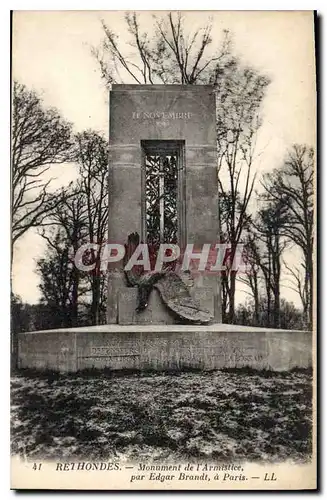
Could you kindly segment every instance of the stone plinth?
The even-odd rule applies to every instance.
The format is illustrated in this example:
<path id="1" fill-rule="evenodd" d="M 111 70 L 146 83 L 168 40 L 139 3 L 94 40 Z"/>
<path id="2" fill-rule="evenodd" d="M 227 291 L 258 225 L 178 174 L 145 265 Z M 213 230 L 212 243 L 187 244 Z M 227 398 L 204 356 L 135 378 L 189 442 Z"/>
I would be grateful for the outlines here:
<path id="1" fill-rule="evenodd" d="M 265 369 L 280 371 L 312 366 L 312 334 L 308 332 L 245 327 L 233 325 L 214 324 L 209 326 L 161 325 L 106 325 L 102 326 L 32 332 L 19 334 L 19 368 L 44 369 L 57 370 L 61 372 L 73 372 L 89 368 L 108 368 L 112 370 L 126 369 L 179 370 L 194 368 L 206 370 L 249 367 L 260 370 Z"/>

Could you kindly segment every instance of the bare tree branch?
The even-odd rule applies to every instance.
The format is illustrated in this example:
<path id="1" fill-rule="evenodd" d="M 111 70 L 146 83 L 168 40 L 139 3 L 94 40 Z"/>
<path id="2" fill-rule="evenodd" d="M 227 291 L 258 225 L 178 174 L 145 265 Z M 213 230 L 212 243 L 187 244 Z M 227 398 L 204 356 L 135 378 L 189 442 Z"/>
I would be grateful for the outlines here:
<path id="1" fill-rule="evenodd" d="M 50 180 L 44 180 L 44 175 L 53 165 L 71 161 L 73 145 L 71 124 L 64 121 L 55 109 L 44 109 L 41 100 L 36 93 L 30 91 L 24 86 L 14 81 L 13 96 L 12 141 L 12 195 L 11 212 L 12 234 L 12 252 L 14 243 L 31 227 L 39 225 L 51 208 L 55 198 L 47 192 Z"/>

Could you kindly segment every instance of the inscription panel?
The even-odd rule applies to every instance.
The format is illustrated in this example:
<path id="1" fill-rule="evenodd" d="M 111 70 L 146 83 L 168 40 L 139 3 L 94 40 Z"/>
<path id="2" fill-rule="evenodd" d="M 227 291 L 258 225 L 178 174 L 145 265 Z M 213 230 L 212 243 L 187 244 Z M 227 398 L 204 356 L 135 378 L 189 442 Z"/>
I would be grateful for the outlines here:
<path id="1" fill-rule="evenodd" d="M 107 368 L 114 370 L 125 369 L 138 369 L 140 366 L 140 336 L 132 332 L 120 333 L 122 334 L 108 333 L 99 333 L 95 334 L 90 337 L 87 333 L 82 333 L 78 334 L 77 343 L 77 361 L 78 369 Z"/>
<path id="2" fill-rule="evenodd" d="M 195 113 L 179 111 L 175 112 L 161 111 L 155 111 L 151 112 L 143 111 L 136 111 L 132 112 L 132 119 L 147 119 L 170 120 L 187 120 L 191 119 L 194 114 Z"/>
<path id="3" fill-rule="evenodd" d="M 90 357 L 110 357 L 133 356 L 139 356 L 140 354 L 139 348 L 133 343 L 129 343 L 127 342 L 123 349 L 121 347 L 118 354 L 117 349 L 114 349 L 110 346 L 101 346 L 91 347 L 90 352 Z"/>
<path id="4" fill-rule="evenodd" d="M 176 139 L 186 140 L 188 144 L 207 144 L 216 145 L 215 99 L 212 87 L 200 85 L 183 86 L 182 89 L 175 85 L 170 86 L 161 85 L 156 88 L 152 85 L 137 85 L 133 87 L 125 85 L 113 85 L 110 94 L 110 144 L 137 143 L 141 140 L 148 139 L 164 140 L 172 137 Z M 158 126 L 158 124 L 170 124 L 169 136 L 166 135 L 167 128 Z"/>
<path id="5" fill-rule="evenodd" d="M 149 367 L 159 370 L 166 369 L 201 368 L 206 370 L 250 366 L 256 369 L 288 370 L 295 367 L 305 368 L 312 366 L 312 335 L 308 332 L 243 331 L 233 332 L 224 330 L 224 325 L 217 326 L 217 331 L 209 331 L 201 327 L 196 331 L 175 331 L 159 330 L 145 326 L 137 331 L 122 329 L 117 326 L 117 331 L 106 332 L 90 330 L 76 333 L 61 332 L 48 334 L 42 332 L 19 334 L 19 364 L 21 368 L 51 369 L 66 372 L 89 368 L 108 368 L 113 370 L 126 369 L 145 369 Z"/>

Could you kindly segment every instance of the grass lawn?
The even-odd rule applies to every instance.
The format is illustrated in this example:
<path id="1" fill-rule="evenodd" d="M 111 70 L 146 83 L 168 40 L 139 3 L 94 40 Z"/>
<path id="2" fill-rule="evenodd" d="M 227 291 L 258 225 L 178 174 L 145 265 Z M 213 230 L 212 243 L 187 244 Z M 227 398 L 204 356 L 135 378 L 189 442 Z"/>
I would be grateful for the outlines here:
<path id="1" fill-rule="evenodd" d="M 83 373 L 70 375 L 19 373 L 12 377 L 11 395 L 12 425 L 11 438 L 13 455 L 19 454 L 29 459 L 66 460 L 86 459 L 90 461 L 116 459 L 134 461 L 163 459 L 167 461 L 204 459 L 215 461 L 276 461 L 287 460 L 304 461 L 310 458 L 311 448 L 311 420 L 312 374 L 306 370 L 278 373 L 243 370 L 227 370 L 204 373 L 194 372 L 171 374 L 137 374 Z"/>

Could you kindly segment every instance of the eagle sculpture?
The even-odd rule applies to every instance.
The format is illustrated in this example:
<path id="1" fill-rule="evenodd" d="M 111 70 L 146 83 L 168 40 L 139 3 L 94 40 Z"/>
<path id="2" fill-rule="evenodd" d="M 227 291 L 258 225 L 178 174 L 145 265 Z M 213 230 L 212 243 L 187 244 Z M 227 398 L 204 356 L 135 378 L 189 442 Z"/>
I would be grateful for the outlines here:
<path id="1" fill-rule="evenodd" d="M 159 292 L 162 300 L 173 316 L 177 317 L 184 322 L 199 324 L 205 324 L 210 322 L 213 318 L 209 311 L 201 307 L 199 303 L 191 296 L 189 289 L 184 279 L 173 270 L 168 268 L 161 271 L 150 271 L 144 272 L 140 266 L 135 266 L 130 270 L 125 270 L 125 275 L 128 286 L 133 287 L 138 286 L 138 303 L 136 311 L 140 312 L 146 309 L 151 291 L 155 287 Z M 133 254 L 139 244 L 140 240 L 138 233 L 133 233 L 128 236 L 128 240 L 125 248 L 124 267 Z"/>

